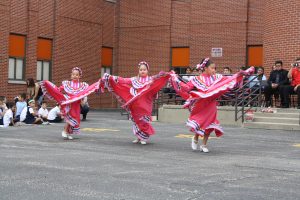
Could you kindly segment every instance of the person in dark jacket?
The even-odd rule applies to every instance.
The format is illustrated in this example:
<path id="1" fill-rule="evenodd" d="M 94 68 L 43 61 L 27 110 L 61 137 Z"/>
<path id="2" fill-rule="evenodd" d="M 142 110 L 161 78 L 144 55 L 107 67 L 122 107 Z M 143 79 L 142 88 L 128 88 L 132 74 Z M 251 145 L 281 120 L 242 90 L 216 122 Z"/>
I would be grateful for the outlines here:
<path id="1" fill-rule="evenodd" d="M 275 62 L 275 69 L 271 71 L 268 81 L 268 83 L 266 87 L 265 88 L 264 94 L 265 94 L 266 107 L 272 106 L 271 105 L 271 99 L 273 94 L 278 95 L 280 92 L 281 96 L 281 101 L 283 101 L 282 93 L 280 91 L 282 90 L 283 86 L 288 84 L 289 82 L 287 81 L 289 81 L 287 76 L 288 72 L 287 70 L 282 69 L 282 66 L 283 64 L 281 60 L 279 60 Z"/>

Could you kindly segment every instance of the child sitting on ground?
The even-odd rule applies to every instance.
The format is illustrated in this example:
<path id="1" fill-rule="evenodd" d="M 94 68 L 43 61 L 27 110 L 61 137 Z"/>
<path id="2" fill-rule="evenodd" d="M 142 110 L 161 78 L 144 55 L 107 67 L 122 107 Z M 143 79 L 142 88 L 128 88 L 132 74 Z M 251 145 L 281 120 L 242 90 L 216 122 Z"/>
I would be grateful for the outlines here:
<path id="1" fill-rule="evenodd" d="M 18 122 L 20 121 L 20 117 L 21 113 L 23 110 L 23 109 L 27 107 L 26 98 L 26 93 L 21 93 L 18 98 L 18 101 L 16 103 L 16 110 L 14 122 Z"/>
<path id="2" fill-rule="evenodd" d="M 43 101 L 41 105 L 41 107 L 38 111 L 38 114 L 40 118 L 43 118 L 41 119 L 45 122 L 49 120 L 47 120 L 48 116 L 47 103 Z"/>
<path id="3" fill-rule="evenodd" d="M 56 105 L 56 106 L 49 111 L 47 120 L 49 121 L 47 122 L 53 123 L 57 123 L 62 122 L 63 118 L 61 114 L 60 108 L 61 108 L 59 104 Z"/>
<path id="4" fill-rule="evenodd" d="M 5 113 L 3 119 L 3 123 L 4 127 L 13 126 L 14 124 L 14 114 L 16 110 L 16 108 L 15 104 L 10 102 L 11 103 L 7 103 L 7 107 L 8 109 Z"/>
<path id="5" fill-rule="evenodd" d="M 3 118 L 5 113 L 7 109 L 6 102 L 6 97 L 2 96 L 0 96 L 0 125 L 3 125 Z"/>
<path id="6" fill-rule="evenodd" d="M 20 121 L 25 123 L 28 124 L 41 124 L 43 122 L 41 118 L 39 118 L 35 109 L 35 101 L 32 99 L 28 101 L 29 106 L 27 108 L 25 107 L 22 111 L 20 117 Z"/>

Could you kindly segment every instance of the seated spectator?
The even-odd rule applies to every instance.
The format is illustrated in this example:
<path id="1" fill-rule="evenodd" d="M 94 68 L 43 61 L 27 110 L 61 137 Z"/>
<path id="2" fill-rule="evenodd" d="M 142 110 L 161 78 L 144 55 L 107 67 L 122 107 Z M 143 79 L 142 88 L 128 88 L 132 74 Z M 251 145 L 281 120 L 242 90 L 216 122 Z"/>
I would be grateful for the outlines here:
<path id="1" fill-rule="evenodd" d="M 192 74 L 196 76 L 203 74 L 201 73 L 203 72 L 199 70 L 195 67 L 196 68 L 193 68 Z"/>
<path id="2" fill-rule="evenodd" d="M 48 121 L 47 120 L 48 115 L 47 104 L 46 102 L 42 102 L 41 107 L 38 111 L 38 113 L 39 117 L 43 119 L 44 122 Z"/>
<path id="3" fill-rule="evenodd" d="M 53 123 L 57 123 L 62 122 L 63 118 L 61 114 L 60 107 L 61 106 L 57 104 L 56 106 L 49 111 L 47 120 L 49 121 L 47 122 Z"/>
<path id="4" fill-rule="evenodd" d="M 231 75 L 232 74 L 232 70 L 228 67 L 224 67 L 223 70 L 223 75 Z"/>
<path id="5" fill-rule="evenodd" d="M 39 118 L 35 108 L 35 101 L 32 99 L 28 101 L 29 106 L 25 107 L 22 111 L 20 117 L 20 121 L 25 123 L 28 124 L 41 124 L 43 122 L 41 118 Z"/>
<path id="6" fill-rule="evenodd" d="M 89 112 L 89 105 L 87 99 L 87 97 L 83 97 L 85 98 L 81 99 L 81 103 L 80 107 L 81 109 L 81 113 L 83 116 L 82 121 L 86 121 L 86 117 L 88 112 Z"/>
<path id="7" fill-rule="evenodd" d="M 253 76 L 250 76 L 249 80 L 250 82 L 250 88 L 253 88 L 255 86 L 260 86 L 260 83 L 262 83 L 262 87 L 263 89 L 266 84 L 266 82 L 265 82 L 267 79 L 265 75 L 264 74 L 264 68 L 260 67 L 258 68 L 257 69 L 257 75 Z"/>
<path id="8" fill-rule="evenodd" d="M 285 107 L 289 107 L 290 99 L 290 94 L 297 94 L 298 98 L 298 103 L 297 108 L 300 109 L 300 57 L 296 59 L 296 61 L 292 66 L 288 73 L 288 78 L 291 79 L 291 85 L 287 85 L 283 87 L 282 91 L 283 101 L 283 106 Z"/>
<path id="9" fill-rule="evenodd" d="M 281 60 L 279 60 L 275 62 L 275 70 L 272 70 L 268 79 L 267 84 L 264 90 L 266 104 L 266 108 L 267 107 L 271 106 L 271 101 L 272 95 L 278 95 L 283 86 L 288 84 L 288 80 L 287 76 L 288 72 L 286 70 L 282 69 L 282 66 L 283 64 Z M 285 107 L 283 104 L 283 100 L 284 98 L 281 94 L 281 102 L 283 107 Z"/>
<path id="10" fill-rule="evenodd" d="M 16 110 L 14 122 L 18 122 L 20 121 L 20 117 L 22 110 L 26 107 L 27 107 L 26 97 L 26 93 L 21 93 L 18 97 L 18 99 L 16 103 Z"/>
<path id="11" fill-rule="evenodd" d="M 187 67 L 186 71 L 186 75 L 182 76 L 183 79 L 187 82 L 194 76 L 190 76 L 192 73 L 192 68 L 191 67 Z"/>
<path id="12" fill-rule="evenodd" d="M 3 118 L 7 109 L 6 102 L 6 97 L 2 96 L 0 96 L 0 125 L 3 125 Z"/>
<path id="13" fill-rule="evenodd" d="M 16 110 L 16 107 L 14 103 L 7 103 L 7 107 L 8 109 L 5 113 L 3 119 L 3 123 L 4 127 L 13 126 L 14 124 L 14 114 Z"/>

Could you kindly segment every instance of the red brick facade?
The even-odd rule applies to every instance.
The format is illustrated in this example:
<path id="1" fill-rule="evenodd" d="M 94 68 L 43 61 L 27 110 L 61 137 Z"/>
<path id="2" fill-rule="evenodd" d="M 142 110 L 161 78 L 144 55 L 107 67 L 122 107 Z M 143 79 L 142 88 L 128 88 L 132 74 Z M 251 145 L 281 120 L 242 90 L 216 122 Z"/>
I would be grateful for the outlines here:
<path id="1" fill-rule="evenodd" d="M 26 35 L 26 67 L 25 80 L 30 77 L 36 78 L 37 38 L 45 38 L 53 40 L 52 57 L 52 81 L 58 86 L 62 80 L 69 78 L 71 67 L 80 66 L 84 73 L 83 80 L 93 84 L 100 76 L 101 58 L 101 50 L 103 46 L 113 48 L 113 74 L 124 76 L 134 76 L 137 72 L 137 63 L 142 60 L 149 62 L 152 74 L 169 69 L 171 65 L 171 47 L 190 47 L 190 65 L 193 66 L 199 62 L 201 58 L 210 56 L 211 48 L 216 47 L 223 47 L 223 57 L 213 59 L 219 66 L 242 66 L 247 64 L 247 45 L 263 45 L 264 53 L 264 66 L 268 74 L 270 68 L 276 59 L 282 59 L 286 68 L 295 58 L 300 56 L 300 17 L 299 13 L 300 1 L 296 0 L 287 1 L 279 0 L 191 0 L 138 0 L 117 0 L 115 4 L 104 0 L 74 1 L 66 0 L 1 0 L 0 5 L 0 45 L 0 68 L 1 72 L 0 89 L 0 95 L 6 95 L 9 101 L 20 92 L 26 91 L 26 85 L 8 82 L 8 39 L 10 33 Z M 90 100 L 91 107 L 104 108 L 116 107 L 116 102 L 110 94 L 99 95 L 91 95 Z"/>

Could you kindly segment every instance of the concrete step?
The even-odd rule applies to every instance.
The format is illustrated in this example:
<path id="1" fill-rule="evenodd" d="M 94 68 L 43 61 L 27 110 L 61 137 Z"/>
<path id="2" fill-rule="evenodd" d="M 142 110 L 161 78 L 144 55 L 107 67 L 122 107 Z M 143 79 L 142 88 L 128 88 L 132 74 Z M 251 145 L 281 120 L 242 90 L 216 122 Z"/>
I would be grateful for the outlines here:
<path id="1" fill-rule="evenodd" d="M 280 130 L 287 130 L 296 131 L 300 131 L 300 125 L 298 124 L 299 125 L 288 123 L 280 123 L 262 122 L 245 122 L 243 125 L 244 128 L 255 129 L 263 129 Z M 300 135 L 300 132 L 299 133 Z"/>
<path id="2" fill-rule="evenodd" d="M 262 117 L 277 118 L 295 118 L 299 119 L 299 115 L 300 115 L 299 113 L 291 113 L 283 112 L 271 113 L 259 112 L 255 112 L 254 115 L 256 117 Z"/>
<path id="3" fill-rule="evenodd" d="M 285 117 L 287 118 L 279 117 L 264 117 L 254 116 L 254 122 L 265 122 L 269 123 L 267 122 L 276 123 L 283 123 L 294 124 L 298 125 L 299 123 L 299 118 L 297 117 L 293 118 Z"/>
<path id="4" fill-rule="evenodd" d="M 298 113 L 299 114 L 300 113 L 300 109 L 292 108 L 276 108 L 278 109 L 275 108 L 276 111 L 277 109 L 277 113 Z"/>

